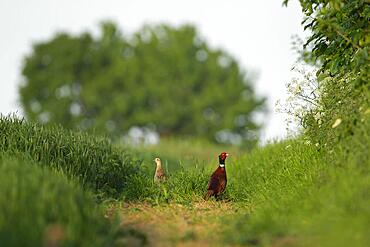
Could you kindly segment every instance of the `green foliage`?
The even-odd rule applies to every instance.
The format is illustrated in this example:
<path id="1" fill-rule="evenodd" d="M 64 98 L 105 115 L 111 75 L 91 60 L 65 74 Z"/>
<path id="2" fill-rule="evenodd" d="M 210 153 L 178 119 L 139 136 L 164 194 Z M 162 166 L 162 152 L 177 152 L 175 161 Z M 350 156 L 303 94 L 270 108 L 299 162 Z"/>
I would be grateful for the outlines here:
<path id="1" fill-rule="evenodd" d="M 124 191 L 131 175 L 138 172 L 140 162 L 134 160 L 131 156 L 120 149 L 112 147 L 108 139 L 95 137 L 82 133 L 74 133 L 55 126 L 44 126 L 9 117 L 0 117 L 0 152 L 21 153 L 27 155 L 30 159 L 48 167 L 54 168 L 74 179 L 78 180 L 83 186 L 91 189 L 101 196 L 108 196 L 117 197 Z"/>
<path id="2" fill-rule="evenodd" d="M 309 49 L 307 54 L 310 60 L 317 60 L 320 64 L 321 68 L 320 72 L 330 71 L 331 75 L 341 74 L 356 71 L 360 72 L 365 77 L 369 70 L 369 47 L 370 43 L 369 28 L 370 7 L 368 2 L 364 0 L 353 0 L 349 1 L 335 0 L 300 0 L 303 12 L 306 16 L 303 21 L 304 29 L 309 29 L 312 33 L 303 47 Z M 366 79 L 359 77 L 359 83 L 367 83 Z M 283 2 L 287 4 L 287 0 Z"/>
<path id="3" fill-rule="evenodd" d="M 333 151 L 337 144 L 350 148 L 347 144 L 353 136 L 355 132 L 362 131 L 362 135 L 369 135 L 369 130 L 364 127 L 365 122 L 369 121 L 370 101 L 369 73 L 370 69 L 369 48 L 370 43 L 369 26 L 370 6 L 367 1 L 359 0 L 354 1 L 322 0 L 315 1 L 307 0 L 301 0 L 302 10 L 306 17 L 303 22 L 305 29 L 309 29 L 312 34 L 304 46 L 303 52 L 307 61 L 311 62 L 315 61 L 319 68 L 317 73 L 318 95 L 313 100 L 313 107 L 305 112 L 302 118 L 302 123 L 306 134 L 311 141 L 321 147 Z"/>
<path id="4" fill-rule="evenodd" d="M 59 123 L 69 128 L 86 129 L 94 128 L 99 131 L 110 133 L 113 137 L 122 136 L 130 127 L 135 126 L 153 129 L 163 136 L 193 136 L 237 144 L 245 141 L 250 145 L 256 143 L 258 127 L 251 114 L 263 108 L 264 100 L 256 97 L 251 83 L 234 58 L 222 50 L 210 48 L 197 32 L 194 26 L 184 25 L 176 28 L 166 25 L 146 26 L 132 35 L 123 35 L 113 23 L 103 23 L 100 36 L 94 37 L 87 32 L 76 37 L 65 33 L 59 34 L 49 41 L 37 43 L 34 47 L 33 52 L 26 57 L 23 69 L 25 83 L 20 89 L 22 105 L 27 118 L 44 123 L 48 122 Z"/>
<path id="5" fill-rule="evenodd" d="M 118 224 L 110 222 L 105 218 L 102 211 L 94 202 L 90 195 L 82 191 L 79 187 L 62 176 L 51 171 L 45 168 L 41 168 L 35 163 L 22 156 L 17 156 L 1 153 L 0 159 L 0 241 L 2 246 L 115 246 L 119 237 Z"/>
<path id="6" fill-rule="evenodd" d="M 303 125 L 305 128 L 305 132 L 312 142 L 321 147 L 331 152 L 339 145 L 350 152 L 354 148 L 348 144 L 353 142 L 353 137 L 359 135 L 363 135 L 365 140 L 370 134 L 369 128 L 367 123 L 370 121 L 370 91 L 364 86 L 358 88 L 353 82 L 356 76 L 351 73 L 345 76 L 339 77 L 334 77 L 327 76 L 320 80 L 320 96 L 317 100 L 318 107 L 316 107 L 307 112 L 304 118 Z M 364 140 L 362 145 L 368 145 Z"/>

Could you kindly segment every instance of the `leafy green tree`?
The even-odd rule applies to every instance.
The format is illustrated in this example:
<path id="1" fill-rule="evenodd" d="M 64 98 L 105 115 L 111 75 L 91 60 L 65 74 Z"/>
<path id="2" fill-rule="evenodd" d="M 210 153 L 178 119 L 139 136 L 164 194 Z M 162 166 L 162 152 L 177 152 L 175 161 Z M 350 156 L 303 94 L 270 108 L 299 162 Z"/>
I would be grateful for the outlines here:
<path id="1" fill-rule="evenodd" d="M 311 30 L 311 35 L 303 46 L 307 61 L 316 61 L 320 67 L 319 73 L 330 72 L 332 76 L 355 71 L 360 72 L 363 76 L 368 75 L 369 67 L 369 58 L 370 32 L 369 28 L 370 18 L 370 1 L 362 0 L 300 0 L 302 10 L 305 15 L 303 22 L 304 28 Z M 366 82 L 365 78 L 358 78 L 364 83 Z M 287 4 L 288 0 L 283 2 Z"/>
<path id="2" fill-rule="evenodd" d="M 49 41 L 35 44 L 32 53 L 26 57 L 23 68 L 25 83 L 20 89 L 21 101 L 26 115 L 29 119 L 47 123 L 52 122 L 61 124 L 66 127 L 86 130 L 91 129 L 109 133 L 115 136 L 121 136 L 132 126 L 152 128 L 162 136 L 192 136 L 233 143 L 254 143 L 257 139 L 259 126 L 255 121 L 252 114 L 263 109 L 265 99 L 257 98 L 250 81 L 235 59 L 221 49 L 211 49 L 199 35 L 194 26 L 184 25 L 177 28 L 166 25 L 146 26 L 132 35 L 123 35 L 113 23 L 106 22 L 101 25 L 101 34 L 96 37 L 88 33 L 75 36 L 64 33 L 58 34 Z"/>

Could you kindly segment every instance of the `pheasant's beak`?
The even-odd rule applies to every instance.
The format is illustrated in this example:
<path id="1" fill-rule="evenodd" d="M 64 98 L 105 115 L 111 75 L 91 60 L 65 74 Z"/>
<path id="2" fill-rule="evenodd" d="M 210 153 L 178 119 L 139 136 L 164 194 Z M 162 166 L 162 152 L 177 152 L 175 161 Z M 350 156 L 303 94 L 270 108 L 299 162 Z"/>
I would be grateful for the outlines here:
<path id="1" fill-rule="evenodd" d="M 230 156 L 228 155 L 230 154 L 226 153 L 226 157 Z"/>

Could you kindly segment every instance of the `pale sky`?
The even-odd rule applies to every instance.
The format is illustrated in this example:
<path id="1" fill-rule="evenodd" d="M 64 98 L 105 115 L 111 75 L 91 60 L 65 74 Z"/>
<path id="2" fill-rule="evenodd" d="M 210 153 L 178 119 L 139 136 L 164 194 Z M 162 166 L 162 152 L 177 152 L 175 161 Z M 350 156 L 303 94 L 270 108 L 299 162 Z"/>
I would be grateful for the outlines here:
<path id="1" fill-rule="evenodd" d="M 32 43 L 49 39 L 58 31 L 66 31 L 76 33 L 87 30 L 96 32 L 98 23 L 103 20 L 112 20 L 116 22 L 124 33 L 132 33 L 146 23 L 166 23 L 177 25 L 184 23 L 191 23 L 197 26 L 200 33 L 212 47 L 224 49 L 236 58 L 245 70 L 257 72 L 258 76 L 255 85 L 258 95 L 268 96 L 268 106 L 271 113 L 264 119 L 265 125 L 262 137 L 263 142 L 275 138 L 283 138 L 286 134 L 285 115 L 275 112 L 274 107 L 276 100 L 286 98 L 285 84 L 290 81 L 293 76 L 291 69 L 298 56 L 292 51 L 291 36 L 297 34 L 303 37 L 303 30 L 300 24 L 303 17 L 297 0 L 292 0 L 287 8 L 282 6 L 283 0 L 264 0 L 260 1 L 232 0 L 225 1 L 217 0 L 188 0 L 184 1 L 166 0 L 37 0 L 0 0 L 0 30 L 1 34 L 0 45 L 1 50 L 0 57 L 0 113 L 6 115 L 13 112 L 21 113 L 18 101 L 18 86 L 21 79 L 20 70 L 24 55 L 30 52 Z"/>

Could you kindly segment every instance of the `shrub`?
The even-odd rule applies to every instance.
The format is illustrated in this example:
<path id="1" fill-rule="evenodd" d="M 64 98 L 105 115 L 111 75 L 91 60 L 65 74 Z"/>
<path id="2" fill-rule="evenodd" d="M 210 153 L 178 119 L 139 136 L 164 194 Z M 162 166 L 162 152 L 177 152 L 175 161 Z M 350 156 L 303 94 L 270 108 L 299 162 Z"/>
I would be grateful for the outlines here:
<path id="1" fill-rule="evenodd" d="M 346 145 L 350 148 L 349 144 L 356 131 L 362 131 L 364 135 L 369 130 L 363 127 L 369 119 L 370 115 L 370 94 L 367 86 L 358 86 L 354 83 L 356 76 L 350 73 L 345 76 L 332 77 L 323 75 L 318 78 L 321 87 L 320 92 L 320 96 L 317 100 L 318 107 L 316 107 L 307 112 L 304 117 L 303 126 L 305 129 L 305 134 L 311 139 L 313 143 L 317 143 L 317 146 L 325 147 L 329 151 L 333 149 L 337 144 L 341 143 Z"/>
<path id="2" fill-rule="evenodd" d="M 369 27 L 369 4 L 362 0 L 345 1 L 333 0 L 322 0 L 318 1 L 300 0 L 302 11 L 305 17 L 302 23 L 305 29 L 310 29 L 310 35 L 301 51 L 304 60 L 317 65 L 317 77 L 318 93 L 314 100 L 314 107 L 307 111 L 303 119 L 303 126 L 309 139 L 318 146 L 332 152 L 336 147 L 344 148 L 349 147 L 356 132 L 361 131 L 364 136 L 370 131 L 364 127 L 369 117 L 370 108 L 369 75 L 370 66 L 369 59 L 369 49 L 370 41 L 368 33 Z M 284 5 L 290 1 L 285 0 Z"/>

